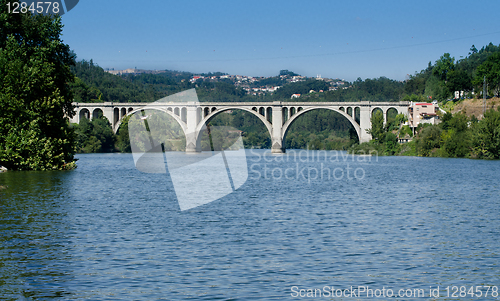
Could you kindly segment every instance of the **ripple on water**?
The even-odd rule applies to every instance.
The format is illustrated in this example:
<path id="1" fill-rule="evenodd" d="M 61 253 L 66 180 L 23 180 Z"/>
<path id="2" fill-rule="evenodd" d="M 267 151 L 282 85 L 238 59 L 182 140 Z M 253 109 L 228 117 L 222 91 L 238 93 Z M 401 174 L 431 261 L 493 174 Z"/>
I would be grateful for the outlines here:
<path id="1" fill-rule="evenodd" d="M 365 285 L 375 288 L 426 288 L 430 286 L 498 284 L 499 242 L 500 222 L 497 175 L 500 170 L 500 162 L 492 161 L 383 157 L 368 163 L 350 162 L 352 168 L 364 168 L 364 179 L 278 179 L 252 178 L 234 193 L 207 205 L 180 212 L 168 175 L 144 174 L 135 170 L 131 155 L 116 154 L 79 155 L 79 167 L 72 172 L 6 173 L 1 175 L 0 184 L 9 188 L 0 191 L 0 299 L 48 299 L 52 298 L 106 300 L 124 299 L 207 300 L 275 300 L 290 299 L 291 285 L 303 288 L 321 288 L 326 285 L 338 287 Z M 273 168 L 290 168 L 287 163 L 273 162 Z M 318 162 L 309 162 L 307 167 L 321 168 Z M 345 166 L 341 162 L 329 168 Z"/>

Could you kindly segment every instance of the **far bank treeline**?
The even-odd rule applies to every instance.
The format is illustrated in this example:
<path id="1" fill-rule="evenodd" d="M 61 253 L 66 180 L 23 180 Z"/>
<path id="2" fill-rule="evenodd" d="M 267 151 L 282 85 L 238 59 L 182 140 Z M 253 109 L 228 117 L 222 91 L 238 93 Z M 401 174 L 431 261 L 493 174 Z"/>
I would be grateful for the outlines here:
<path id="1" fill-rule="evenodd" d="M 210 76 L 221 76 L 221 73 L 204 74 L 205 80 L 190 81 L 194 74 L 188 72 L 168 71 L 155 74 L 136 74 L 112 75 L 91 61 L 79 61 L 71 69 L 77 78 L 72 85 L 75 102 L 152 102 L 161 98 L 187 89 L 196 88 L 200 101 L 222 101 L 226 102 L 247 101 L 291 101 L 291 94 L 302 94 L 298 101 L 419 101 L 437 100 L 443 102 L 453 99 L 455 91 L 460 91 L 460 97 L 473 97 L 472 92 L 482 95 L 483 80 L 486 79 L 488 96 L 498 96 L 500 80 L 500 47 L 491 43 L 479 50 L 473 45 L 465 58 L 457 61 L 447 53 L 443 54 L 433 65 L 430 61 L 426 69 L 416 73 L 403 82 L 396 81 L 383 77 L 376 79 L 358 79 L 352 83 L 346 83 L 343 87 L 329 92 L 329 84 L 323 81 L 313 79 L 292 83 L 286 83 L 286 78 L 298 74 L 282 71 L 280 75 L 255 82 L 251 86 L 282 85 L 275 93 L 255 96 L 248 93 L 229 79 L 210 80 Z M 336 149 L 359 149 L 367 146 L 354 146 L 358 141 L 349 122 L 334 112 L 319 110 L 304 115 L 295 122 L 286 137 L 285 144 L 287 148 Z M 78 152 L 95 152 L 130 151 L 126 121 L 122 125 L 115 136 L 108 121 L 104 118 L 91 121 L 85 120 L 79 125 L 75 125 Z M 408 128 L 403 128 L 397 121 L 395 115 L 388 115 L 389 119 L 384 130 L 387 135 L 376 138 L 369 148 L 380 150 L 386 154 L 399 154 L 484 157 L 497 157 L 494 155 L 482 156 L 471 151 L 467 153 L 463 149 L 459 152 L 450 151 L 450 141 L 443 138 L 439 145 L 446 143 L 448 151 L 428 152 L 423 148 L 414 146 L 418 139 L 401 150 L 396 137 L 413 134 Z M 221 114 L 212 120 L 212 125 L 230 125 L 243 131 L 244 142 L 247 147 L 270 148 L 270 138 L 264 126 L 252 115 L 244 112 L 236 111 L 229 114 Z M 476 124 L 476 121 L 470 121 L 467 130 L 471 129 L 470 124 Z M 308 93 L 312 91 L 326 91 L 322 93 Z"/>

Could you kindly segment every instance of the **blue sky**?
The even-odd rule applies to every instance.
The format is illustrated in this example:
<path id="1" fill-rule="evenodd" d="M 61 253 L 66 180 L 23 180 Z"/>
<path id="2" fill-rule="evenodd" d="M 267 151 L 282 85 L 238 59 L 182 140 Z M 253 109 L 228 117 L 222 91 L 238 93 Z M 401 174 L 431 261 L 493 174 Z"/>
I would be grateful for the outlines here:
<path id="1" fill-rule="evenodd" d="M 496 45 L 500 45 L 499 0 L 460 1 L 321 1 L 317 0 L 307 1 L 238 1 L 193 0 L 188 1 L 145 0 L 141 1 L 123 0 L 81 0 L 75 8 L 63 16 L 63 39 L 76 53 L 79 59 L 92 60 L 103 68 L 125 69 L 130 68 L 189 71 L 195 73 L 220 71 L 225 73 L 255 76 L 275 76 L 282 69 L 287 69 L 303 75 L 342 78 L 352 81 L 359 77 L 363 79 L 383 76 L 402 81 L 408 75 L 426 68 L 429 62 L 434 63 L 443 53 L 448 52 L 457 59 L 467 56 L 470 48 L 473 44 L 479 49 L 491 42 Z"/>

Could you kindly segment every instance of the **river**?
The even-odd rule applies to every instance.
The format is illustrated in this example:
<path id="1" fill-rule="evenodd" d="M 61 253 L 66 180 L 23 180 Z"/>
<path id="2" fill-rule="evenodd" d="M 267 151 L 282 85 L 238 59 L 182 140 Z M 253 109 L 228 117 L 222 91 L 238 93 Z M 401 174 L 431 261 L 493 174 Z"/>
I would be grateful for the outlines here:
<path id="1" fill-rule="evenodd" d="M 62 172 L 9 172 L 0 174 L 0 185 L 9 187 L 0 191 L 0 300 L 43 300 L 56 298 L 71 300 L 293 300 L 313 295 L 325 299 L 369 300 L 389 294 L 406 300 L 423 291 L 425 299 L 439 293 L 439 300 L 497 299 L 500 282 L 500 161 L 407 157 L 348 157 L 345 153 L 308 151 L 303 153 L 290 151 L 285 156 L 274 156 L 261 150 L 247 150 L 248 180 L 234 192 L 204 205 L 181 212 L 169 174 L 151 174 L 137 171 L 131 154 L 80 154 L 77 170 Z M 193 187 L 193 193 L 210 192 L 214 187 Z"/>

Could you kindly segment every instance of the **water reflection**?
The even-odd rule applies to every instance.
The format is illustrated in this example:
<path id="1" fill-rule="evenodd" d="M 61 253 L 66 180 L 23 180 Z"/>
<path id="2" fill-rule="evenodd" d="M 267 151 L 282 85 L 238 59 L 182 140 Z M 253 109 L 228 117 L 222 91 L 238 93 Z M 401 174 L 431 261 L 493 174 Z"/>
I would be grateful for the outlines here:
<path id="1" fill-rule="evenodd" d="M 69 194 L 64 182 L 68 172 L 8 172 L 1 175 L 0 184 L 8 187 L 0 192 L 0 283 L 2 297 L 10 299 L 37 297 L 38 298 L 48 298 L 66 296 L 70 294 L 65 284 L 72 277 L 68 265 L 72 258 L 68 250 L 69 241 L 68 234 L 70 225 L 67 219 L 67 203 L 64 196 Z"/>
<path id="2" fill-rule="evenodd" d="M 250 153 L 248 159 L 251 176 L 241 188 L 217 201 L 185 211 L 180 211 L 172 184 L 166 174 L 145 174 L 136 170 L 132 155 L 115 154 L 79 155 L 79 168 L 70 172 L 11 172 L 0 175 L 0 185 L 10 186 L 0 193 L 0 299 L 49 299 L 53 298 L 93 300 L 137 299 L 194 300 L 233 299 L 289 300 L 292 286 L 309 287 L 365 285 L 375 288 L 425 288 L 450 285 L 499 285 L 500 185 L 498 180 L 500 161 L 490 161 L 388 157 L 367 163 L 349 162 L 351 169 L 364 168 L 366 175 L 363 179 L 318 179 L 309 181 L 299 177 L 256 177 L 251 165 L 260 163 L 270 169 L 305 168 L 312 167 L 321 170 L 321 162 L 283 162 Z M 345 162 L 333 162 L 324 168 L 345 168 Z"/>

